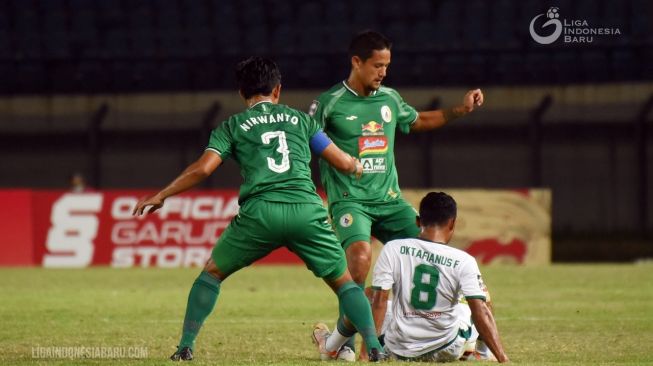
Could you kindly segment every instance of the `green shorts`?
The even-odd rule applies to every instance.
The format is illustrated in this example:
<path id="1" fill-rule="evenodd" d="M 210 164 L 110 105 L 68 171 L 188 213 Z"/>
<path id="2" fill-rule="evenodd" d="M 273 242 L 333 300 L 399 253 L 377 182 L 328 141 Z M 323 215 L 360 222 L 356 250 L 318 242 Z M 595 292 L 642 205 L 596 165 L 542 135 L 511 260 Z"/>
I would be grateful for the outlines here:
<path id="1" fill-rule="evenodd" d="M 319 278 L 334 279 L 343 275 L 347 267 L 344 253 L 327 219 L 327 210 L 319 204 L 309 203 L 289 203 L 273 202 L 256 199 L 250 199 L 245 203 L 217 241 L 211 256 L 218 269 L 227 276 L 265 256 L 277 248 L 284 246 L 301 258 L 309 269 Z"/>
<path id="2" fill-rule="evenodd" d="M 385 203 L 369 205 L 353 202 L 337 202 L 331 206 L 331 215 L 336 234 L 345 250 L 351 243 L 358 241 L 370 242 L 372 235 L 383 243 L 396 239 L 418 237 L 420 230 L 416 223 L 417 211 L 408 203 L 403 198 Z"/>

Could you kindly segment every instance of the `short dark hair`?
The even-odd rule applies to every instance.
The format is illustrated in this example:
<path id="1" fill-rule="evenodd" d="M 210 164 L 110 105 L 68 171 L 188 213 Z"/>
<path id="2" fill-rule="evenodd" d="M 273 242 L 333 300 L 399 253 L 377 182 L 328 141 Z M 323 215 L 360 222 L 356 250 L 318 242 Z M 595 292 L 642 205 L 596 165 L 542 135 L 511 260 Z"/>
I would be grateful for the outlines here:
<path id="1" fill-rule="evenodd" d="M 358 56 L 363 61 L 365 61 L 373 55 L 373 51 L 386 49 L 390 50 L 393 44 L 385 36 L 378 32 L 370 30 L 365 30 L 353 37 L 350 43 L 349 50 L 349 57 Z"/>
<path id="2" fill-rule="evenodd" d="M 270 59 L 259 57 L 251 57 L 238 63 L 235 69 L 236 79 L 239 90 L 246 100 L 256 95 L 270 95 L 272 91 L 281 81 L 281 73 L 276 63 Z"/>
<path id="3" fill-rule="evenodd" d="M 457 205 L 454 199 L 444 192 L 430 192 L 421 200 L 419 209 L 420 219 L 420 224 L 423 226 L 430 226 L 434 225 L 441 226 L 446 224 L 451 219 L 455 219 L 457 215 Z"/>

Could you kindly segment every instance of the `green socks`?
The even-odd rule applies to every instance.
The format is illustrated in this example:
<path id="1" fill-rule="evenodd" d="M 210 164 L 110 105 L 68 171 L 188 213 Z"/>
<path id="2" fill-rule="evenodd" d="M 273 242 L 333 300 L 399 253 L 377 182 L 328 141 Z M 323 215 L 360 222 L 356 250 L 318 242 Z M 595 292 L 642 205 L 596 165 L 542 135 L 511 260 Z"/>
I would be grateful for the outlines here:
<path id="1" fill-rule="evenodd" d="M 202 271 L 194 283 L 189 293 L 181 340 L 179 344 L 179 349 L 186 347 L 194 349 L 195 340 L 203 323 L 207 317 L 212 311 L 216 303 L 220 289 L 220 281 L 205 271 Z"/>
<path id="2" fill-rule="evenodd" d="M 343 319 L 344 313 L 342 303 L 341 301 L 339 304 L 339 317 L 337 323 L 337 327 L 340 333 L 344 335 L 351 336 L 343 346 L 349 347 L 354 353 L 356 349 L 355 346 L 355 331 L 348 330 L 344 325 Z M 364 283 L 360 284 L 356 284 L 364 291 L 365 285 Z"/>
<path id="3" fill-rule="evenodd" d="M 378 340 L 372 315 L 370 304 L 362 289 L 355 282 L 351 281 L 346 283 L 339 289 L 337 293 L 340 303 L 340 307 L 343 313 L 356 328 L 363 338 L 369 350 L 376 348 L 381 352 L 383 349 Z M 347 335 L 353 331 L 347 329 L 340 318 L 338 321 L 338 329 L 343 335 Z"/>

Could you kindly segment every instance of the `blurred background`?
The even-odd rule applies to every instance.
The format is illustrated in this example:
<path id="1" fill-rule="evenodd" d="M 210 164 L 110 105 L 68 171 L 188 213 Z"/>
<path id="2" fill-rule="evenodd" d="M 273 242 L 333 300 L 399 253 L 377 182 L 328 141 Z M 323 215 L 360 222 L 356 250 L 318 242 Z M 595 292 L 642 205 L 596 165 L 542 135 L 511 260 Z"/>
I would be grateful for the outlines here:
<path id="1" fill-rule="evenodd" d="M 233 70 L 236 61 L 255 54 L 270 56 L 278 62 L 283 72 L 282 102 L 305 111 L 316 96 L 348 76 L 349 62 L 346 52 L 350 37 L 366 27 L 382 32 L 394 42 L 391 66 L 385 84 L 398 90 L 406 101 L 420 110 L 458 105 L 467 89 L 482 87 L 487 102 L 470 116 L 430 133 L 400 136 L 396 145 L 397 164 L 402 188 L 551 188 L 552 195 L 553 261 L 622 261 L 653 257 L 653 112 L 653 3 L 646 0 L 511 1 L 345 0 L 313 1 L 155 0 L 0 0 L 0 188 L 67 189 L 74 179 L 94 189 L 149 189 L 162 186 L 202 153 L 211 129 L 244 106 L 235 89 Z M 528 31 L 532 18 L 558 6 L 560 19 L 585 20 L 588 28 L 619 28 L 619 34 L 594 35 L 591 42 L 565 42 L 563 37 L 548 46 L 535 42 Z M 241 181 L 237 167 L 230 161 L 205 183 L 204 188 L 237 188 Z M 550 32 L 539 24 L 538 33 Z"/>

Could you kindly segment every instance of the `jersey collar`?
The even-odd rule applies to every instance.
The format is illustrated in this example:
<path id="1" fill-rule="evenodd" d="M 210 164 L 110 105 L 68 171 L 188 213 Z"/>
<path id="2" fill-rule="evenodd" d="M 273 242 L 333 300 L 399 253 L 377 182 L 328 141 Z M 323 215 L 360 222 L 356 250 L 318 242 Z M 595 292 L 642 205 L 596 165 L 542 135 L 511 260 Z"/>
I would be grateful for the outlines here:
<path id="1" fill-rule="evenodd" d="M 416 238 L 419 239 L 419 240 L 431 243 L 443 245 L 448 246 L 446 243 L 439 242 L 433 241 L 419 237 Z"/>
<path id="2" fill-rule="evenodd" d="M 253 109 L 257 106 L 263 103 L 267 103 L 272 104 L 272 101 L 268 100 L 264 100 L 260 101 L 254 104 L 247 108 L 249 109 Z"/>
<path id="3" fill-rule="evenodd" d="M 342 83 L 347 90 L 356 96 L 361 96 L 347 84 L 346 80 L 343 80 Z M 377 94 L 378 90 L 374 90 L 370 95 L 371 96 L 373 96 Z"/>

